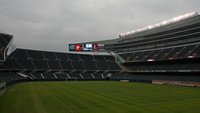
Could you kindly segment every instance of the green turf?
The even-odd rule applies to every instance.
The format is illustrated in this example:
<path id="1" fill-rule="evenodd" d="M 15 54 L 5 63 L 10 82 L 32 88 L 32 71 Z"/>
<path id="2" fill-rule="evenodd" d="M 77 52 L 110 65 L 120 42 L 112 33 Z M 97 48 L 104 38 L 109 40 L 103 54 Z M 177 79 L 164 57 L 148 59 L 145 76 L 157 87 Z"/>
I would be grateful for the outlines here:
<path id="1" fill-rule="evenodd" d="M 131 83 L 113 82 L 78 82 L 36 82 L 22 83 L 14 85 L 8 88 L 5 94 L 0 97 L 0 113 L 200 113 L 200 89 L 198 88 L 183 87 L 171 86 L 160 86 L 148 84 Z"/>

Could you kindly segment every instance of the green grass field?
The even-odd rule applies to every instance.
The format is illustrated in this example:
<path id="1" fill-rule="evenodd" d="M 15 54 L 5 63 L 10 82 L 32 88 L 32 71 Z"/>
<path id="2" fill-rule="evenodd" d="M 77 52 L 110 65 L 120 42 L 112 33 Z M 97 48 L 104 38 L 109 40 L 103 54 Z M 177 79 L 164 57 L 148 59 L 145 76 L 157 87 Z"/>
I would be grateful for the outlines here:
<path id="1" fill-rule="evenodd" d="M 185 87 L 169 86 L 160 86 L 148 84 L 134 83 L 110 82 L 79 82 L 75 81 L 73 82 L 30 82 L 17 84 L 9 87 L 3 96 L 0 96 L 0 113 L 200 113 L 200 89 L 198 88 Z"/>

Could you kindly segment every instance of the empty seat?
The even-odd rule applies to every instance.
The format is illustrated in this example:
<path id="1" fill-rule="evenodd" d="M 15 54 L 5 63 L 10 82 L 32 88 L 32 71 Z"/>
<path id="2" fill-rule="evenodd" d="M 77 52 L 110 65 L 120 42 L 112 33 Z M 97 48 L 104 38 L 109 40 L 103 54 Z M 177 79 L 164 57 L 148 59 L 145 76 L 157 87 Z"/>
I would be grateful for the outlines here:
<path id="1" fill-rule="evenodd" d="M 97 70 L 97 68 L 95 62 L 91 61 L 84 61 L 83 63 L 87 71 L 88 70 Z"/>

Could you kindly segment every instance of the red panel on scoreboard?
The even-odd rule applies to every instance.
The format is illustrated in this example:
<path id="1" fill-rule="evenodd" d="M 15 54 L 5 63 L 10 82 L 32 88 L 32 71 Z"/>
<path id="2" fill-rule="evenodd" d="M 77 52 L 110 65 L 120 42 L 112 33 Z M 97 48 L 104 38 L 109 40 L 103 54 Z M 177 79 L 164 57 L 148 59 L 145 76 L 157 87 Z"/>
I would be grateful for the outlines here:
<path id="1" fill-rule="evenodd" d="M 98 44 L 92 44 L 92 50 L 98 50 L 99 49 Z"/>
<path id="2" fill-rule="evenodd" d="M 81 51 L 82 49 L 82 48 L 81 44 L 75 44 L 75 51 Z"/>

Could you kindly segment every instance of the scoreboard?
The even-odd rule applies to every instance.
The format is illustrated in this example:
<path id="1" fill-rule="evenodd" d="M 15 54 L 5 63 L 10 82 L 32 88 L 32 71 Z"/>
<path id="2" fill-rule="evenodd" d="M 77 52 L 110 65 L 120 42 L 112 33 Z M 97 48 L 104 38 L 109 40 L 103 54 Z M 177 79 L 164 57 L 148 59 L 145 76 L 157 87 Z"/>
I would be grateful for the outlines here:
<path id="1" fill-rule="evenodd" d="M 105 49 L 104 48 L 104 44 L 90 43 L 83 43 L 81 44 L 69 44 L 69 51 L 80 51 L 84 52 L 85 51 L 87 52 L 92 51 L 90 52 L 94 51 L 97 51 Z"/>

